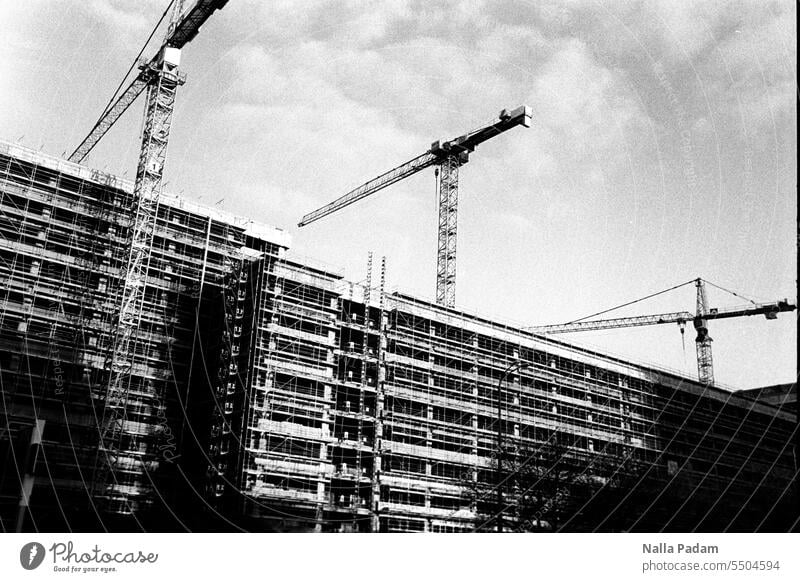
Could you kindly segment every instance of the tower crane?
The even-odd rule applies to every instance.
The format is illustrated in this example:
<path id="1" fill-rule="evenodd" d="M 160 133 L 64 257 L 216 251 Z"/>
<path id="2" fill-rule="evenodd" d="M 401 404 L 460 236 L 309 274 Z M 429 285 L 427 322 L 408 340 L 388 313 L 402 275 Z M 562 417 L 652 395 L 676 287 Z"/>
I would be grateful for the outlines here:
<path id="1" fill-rule="evenodd" d="M 639 316 L 594 320 L 579 321 L 562 324 L 528 327 L 524 328 L 534 333 L 543 335 L 589 331 L 672 323 L 677 323 L 683 333 L 686 323 L 691 321 L 697 333 L 695 340 L 699 382 L 710 386 L 714 384 L 714 377 L 711 344 L 712 340 L 708 331 L 708 320 L 722 319 L 756 315 L 763 315 L 769 320 L 777 319 L 777 313 L 794 311 L 797 307 L 785 299 L 767 303 L 754 303 L 750 305 L 728 308 L 708 308 L 704 282 L 699 278 L 694 281 L 697 291 L 696 313 L 692 314 L 686 311 Z"/>
<path id="2" fill-rule="evenodd" d="M 146 89 L 157 85 L 156 81 L 164 67 L 166 55 L 168 65 L 176 69 L 179 64 L 180 50 L 188 43 L 195 38 L 201 27 L 216 10 L 221 10 L 229 0 L 197 0 L 188 8 L 184 10 L 184 1 L 180 0 L 175 6 L 170 26 L 159 50 L 148 62 L 140 66 L 140 72 L 135 78 L 110 106 L 106 108 L 90 132 L 68 158 L 70 162 L 81 163 L 112 126 L 139 96 Z M 145 110 L 146 121 L 150 110 L 146 105 Z M 146 141 L 143 137 L 142 144 L 144 149 Z"/>
<path id="3" fill-rule="evenodd" d="M 438 140 L 423 154 L 365 183 L 332 202 L 304 216 L 297 226 L 303 227 L 354 203 L 430 166 L 437 166 L 439 211 L 437 261 L 436 302 L 447 307 L 453 307 L 455 300 L 456 251 L 458 188 L 459 168 L 468 162 L 470 153 L 480 144 L 516 126 L 530 127 L 531 109 L 526 106 L 520 106 L 512 111 L 502 110 L 497 119 L 484 126 L 448 141 Z"/>
<path id="4" fill-rule="evenodd" d="M 99 462 L 94 479 L 95 496 L 112 511 L 123 514 L 132 513 L 136 505 L 128 501 L 130 487 L 116 482 L 116 468 L 134 465 L 136 460 L 120 448 L 131 381 L 137 331 L 140 323 L 166 155 L 174 108 L 177 87 L 185 82 L 185 76 L 178 70 L 181 49 L 196 36 L 200 28 L 215 11 L 224 7 L 228 0 L 197 0 L 185 9 L 183 0 L 173 0 L 173 10 L 167 34 L 157 54 L 140 67 L 137 77 L 103 113 L 89 134 L 69 157 L 70 161 L 80 163 L 138 96 L 146 90 L 145 111 L 141 145 L 133 192 L 127 212 L 131 220 L 125 252 L 126 256 L 120 270 L 121 287 L 117 296 L 111 350 L 106 363 L 107 383 L 103 396 L 104 407 L 100 430 L 100 452 L 103 457 Z"/>

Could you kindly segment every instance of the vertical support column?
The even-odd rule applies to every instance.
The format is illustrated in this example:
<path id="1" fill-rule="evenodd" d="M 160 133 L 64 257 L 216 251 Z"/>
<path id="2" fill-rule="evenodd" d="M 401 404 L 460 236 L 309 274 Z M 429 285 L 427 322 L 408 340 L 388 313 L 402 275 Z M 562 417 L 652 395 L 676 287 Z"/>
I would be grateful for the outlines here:
<path id="1" fill-rule="evenodd" d="M 436 303 L 448 307 L 453 307 L 455 302 L 456 253 L 457 233 L 458 175 L 460 163 L 458 156 L 449 154 L 440 165 L 439 186 L 439 216 L 437 268 Z"/>
<path id="2" fill-rule="evenodd" d="M 137 503 L 129 503 L 130 488 L 117 482 L 116 470 L 120 464 L 120 445 L 124 430 L 134 362 L 136 335 L 142 312 L 164 167 L 177 87 L 184 82 L 178 71 L 180 53 L 178 49 L 164 47 L 156 66 L 150 69 L 151 76 L 148 83 L 142 143 L 133 194 L 128 212 L 131 222 L 127 244 L 127 255 L 120 272 L 121 286 L 117 299 L 117 308 L 110 357 L 107 363 L 108 381 L 106 388 L 99 452 L 102 456 L 94 479 L 95 495 L 113 512 L 129 514 L 135 510 Z M 132 458 L 124 465 L 135 467 L 140 465 Z"/>
<path id="3" fill-rule="evenodd" d="M 373 442 L 373 457 L 371 518 L 371 532 L 378 532 L 380 528 L 379 516 L 380 508 L 380 479 L 382 471 L 382 459 L 381 455 L 382 447 L 386 371 L 385 366 L 385 348 L 387 344 L 385 319 L 385 293 L 386 257 L 382 256 L 381 265 L 379 297 L 379 326 L 378 349 L 377 355 L 378 361 L 375 415 L 375 436 Z"/>
<path id="4" fill-rule="evenodd" d="M 368 361 L 370 356 L 369 349 L 370 314 L 373 261 L 373 253 L 369 250 L 368 255 L 366 276 L 363 296 L 364 310 L 361 379 L 357 412 L 358 424 L 358 431 L 356 437 L 356 473 L 354 483 L 354 491 L 351 497 L 354 531 L 358 531 L 358 525 L 356 519 L 360 503 L 361 488 L 363 471 L 364 426 L 365 406 L 365 395 L 368 389 Z"/>
<path id="5" fill-rule="evenodd" d="M 708 309 L 704 283 L 702 279 L 698 278 L 695 282 L 697 289 L 696 315 L 694 321 L 694 326 L 697 332 L 696 343 L 696 347 L 698 371 L 698 377 L 700 382 L 705 385 L 710 386 L 714 385 L 714 378 L 712 352 L 711 345 L 712 339 L 708 334 L 707 322 L 705 318 Z"/>

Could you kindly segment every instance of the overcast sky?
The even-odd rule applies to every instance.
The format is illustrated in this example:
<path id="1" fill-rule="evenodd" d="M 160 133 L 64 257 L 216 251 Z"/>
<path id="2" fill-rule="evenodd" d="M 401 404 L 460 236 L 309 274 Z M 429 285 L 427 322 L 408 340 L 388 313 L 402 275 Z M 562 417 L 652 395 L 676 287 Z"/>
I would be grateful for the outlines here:
<path id="1" fill-rule="evenodd" d="M 437 210 L 433 169 L 426 170 L 316 224 L 297 230 L 299 217 L 371 178 L 426 151 L 435 139 L 455 137 L 492 119 L 502 109 L 528 104 L 533 110 L 532 127 L 514 129 L 480 146 L 460 174 L 457 307 L 528 325 L 569 321 L 700 276 L 754 300 L 796 299 L 796 31 L 794 2 L 653 1 L 309 2 L 231 0 L 183 51 L 182 68 L 189 78 L 179 94 L 166 170 L 167 190 L 289 230 L 296 252 L 343 268 L 348 279 L 364 279 L 367 250 L 387 257 L 389 286 L 424 297 L 434 296 Z M 69 154 L 89 130 L 169 0 L 0 0 L 0 137 L 55 155 Z M 715 370 L 718 381 L 743 388 L 793 380 L 796 376 L 796 316 L 791 314 L 769 322 L 762 317 L 712 322 Z M 571 339 L 628 357 L 696 374 L 693 333 L 687 329 L 685 351 L 676 325 L 573 335 Z M 112 129 L 87 162 L 92 166 L 133 177 L 142 115 L 140 102 Z M 630 315 L 694 309 L 694 288 L 690 286 L 618 313 Z M 739 305 L 745 301 L 711 287 L 708 298 L 712 307 Z"/>

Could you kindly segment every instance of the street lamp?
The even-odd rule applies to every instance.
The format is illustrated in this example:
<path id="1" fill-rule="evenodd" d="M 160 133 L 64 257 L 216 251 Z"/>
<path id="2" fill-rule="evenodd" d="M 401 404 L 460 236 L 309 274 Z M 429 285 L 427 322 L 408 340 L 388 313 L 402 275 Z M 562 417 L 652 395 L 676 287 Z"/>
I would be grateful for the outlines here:
<path id="1" fill-rule="evenodd" d="M 515 371 L 519 371 L 526 368 L 530 368 L 531 364 L 517 360 L 505 369 L 501 375 L 497 387 L 497 469 L 496 473 L 497 491 L 498 510 L 497 521 L 497 530 L 499 533 L 503 531 L 503 489 L 505 484 L 501 482 L 502 478 L 503 438 L 502 421 L 502 384 L 509 374 Z"/>

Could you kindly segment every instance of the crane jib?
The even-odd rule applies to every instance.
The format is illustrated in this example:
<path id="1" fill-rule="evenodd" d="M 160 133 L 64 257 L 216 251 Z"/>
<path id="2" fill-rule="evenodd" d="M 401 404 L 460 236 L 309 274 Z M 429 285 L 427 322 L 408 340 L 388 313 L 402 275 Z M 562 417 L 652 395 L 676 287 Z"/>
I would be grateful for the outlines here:
<path id="1" fill-rule="evenodd" d="M 304 216 L 298 224 L 300 228 L 354 203 L 405 178 L 437 163 L 438 158 L 430 153 L 426 153 L 403 164 L 371 180 L 330 203 Z"/>
<path id="2" fill-rule="evenodd" d="M 709 309 L 708 312 L 699 317 L 686 312 L 679 312 L 651 315 L 626 317 L 601 320 L 590 320 L 561 324 L 530 327 L 524 329 L 530 332 L 544 334 L 569 333 L 583 331 L 592 331 L 628 327 L 635 327 L 671 323 L 677 323 L 684 324 L 690 320 L 696 325 L 707 320 L 722 319 L 758 315 L 764 315 L 769 319 L 775 319 L 777 313 L 794 311 L 797 307 L 786 300 L 781 300 L 776 302 L 721 309 Z"/>
<path id="3" fill-rule="evenodd" d="M 463 166 L 468 160 L 469 153 L 473 151 L 477 145 L 518 125 L 529 127 L 531 119 L 531 109 L 527 106 L 521 106 L 511 111 L 501 110 L 497 120 L 486 126 L 450 140 L 439 140 L 433 143 L 427 152 L 365 183 L 330 203 L 304 215 L 298 224 L 299 228 L 305 226 L 352 204 L 388 186 L 414 174 L 432 165 L 440 164 L 454 155 L 458 156 L 458 164 Z"/>

